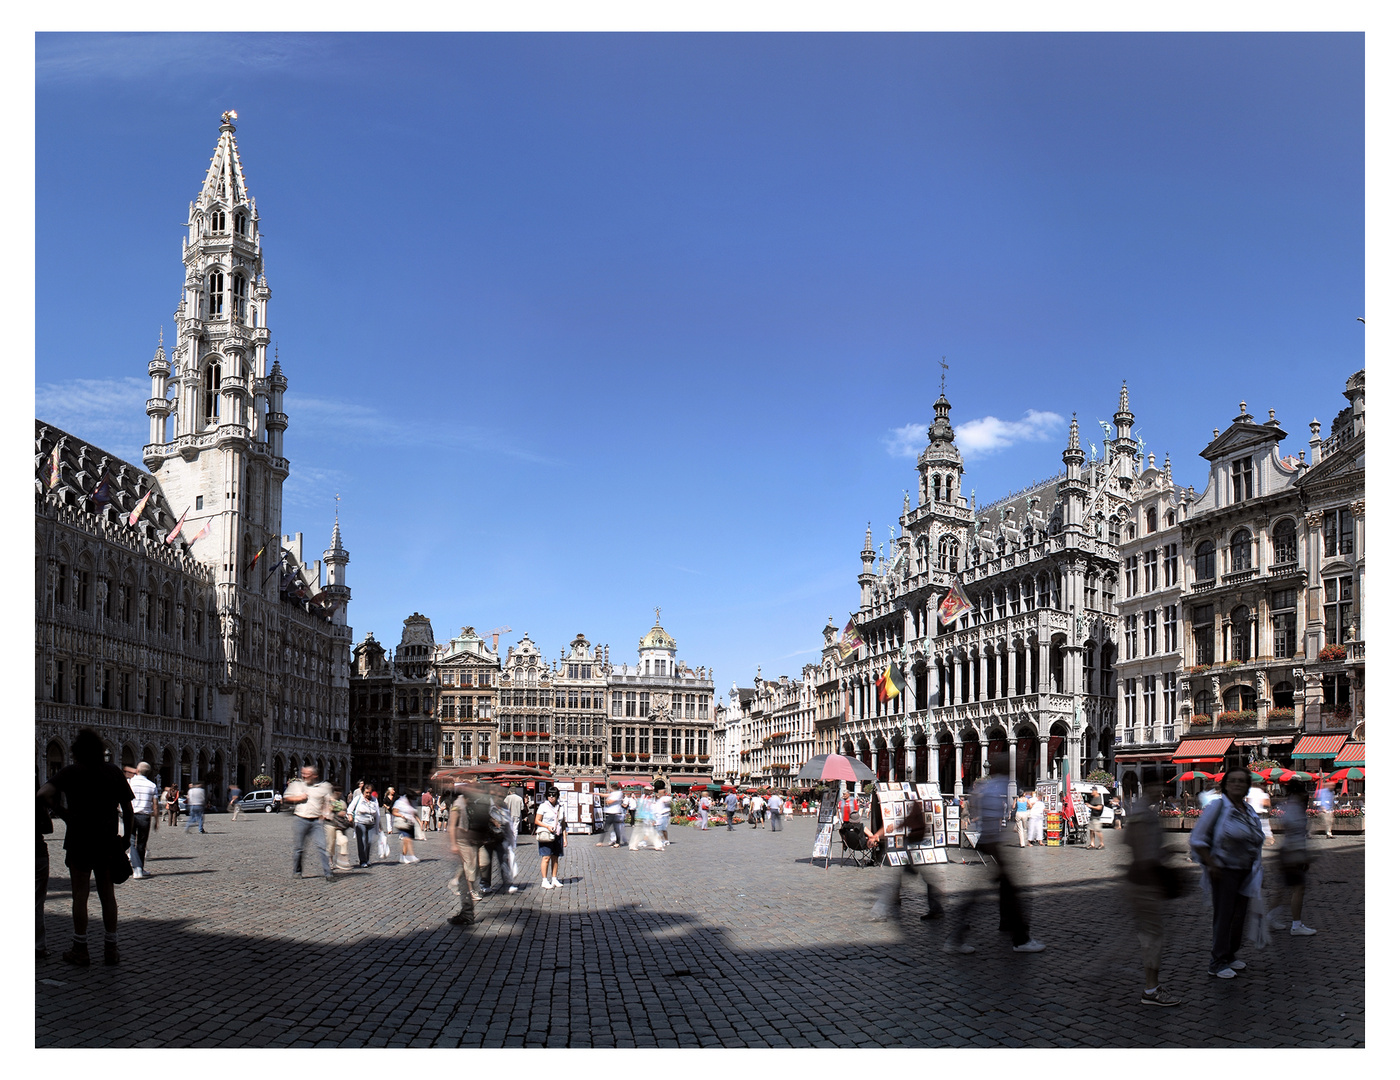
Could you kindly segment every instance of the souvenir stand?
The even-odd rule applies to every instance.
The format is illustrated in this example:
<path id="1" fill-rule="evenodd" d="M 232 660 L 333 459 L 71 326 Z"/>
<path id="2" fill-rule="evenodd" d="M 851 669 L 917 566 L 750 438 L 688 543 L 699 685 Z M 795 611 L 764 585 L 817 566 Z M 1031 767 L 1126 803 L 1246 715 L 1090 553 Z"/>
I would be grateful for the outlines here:
<path id="1" fill-rule="evenodd" d="M 837 818 L 837 793 L 829 790 L 823 794 L 818 814 L 817 831 L 812 854 L 813 866 L 819 860 L 825 860 L 825 868 L 829 870 L 831 846 Z"/>
<path id="2" fill-rule="evenodd" d="M 885 861 L 888 866 L 922 865 L 948 862 L 947 809 L 940 795 L 938 784 L 878 783 L 874 797 L 878 799 L 885 830 Z M 917 801 L 921 804 L 928 825 L 924 839 L 910 843 L 908 825 L 911 804 Z"/>
<path id="3" fill-rule="evenodd" d="M 560 803 L 564 810 L 566 832 L 570 834 L 588 834 L 592 832 L 595 819 L 594 809 L 595 801 L 592 791 L 593 784 L 588 781 L 558 781 L 555 785 L 560 793 Z"/>

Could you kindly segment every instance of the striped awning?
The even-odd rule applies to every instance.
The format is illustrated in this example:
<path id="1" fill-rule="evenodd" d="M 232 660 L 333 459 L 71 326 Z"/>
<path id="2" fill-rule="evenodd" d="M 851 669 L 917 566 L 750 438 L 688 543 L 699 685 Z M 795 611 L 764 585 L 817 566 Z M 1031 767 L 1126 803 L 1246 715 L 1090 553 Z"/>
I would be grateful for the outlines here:
<path id="1" fill-rule="evenodd" d="M 1365 742 L 1347 742 L 1336 755 L 1333 763 L 1337 768 L 1357 766 L 1364 767 L 1365 763 Z"/>
<path id="2" fill-rule="evenodd" d="M 1160 763 L 1170 762 L 1173 758 L 1173 750 L 1153 750 L 1149 751 L 1114 751 L 1114 761 L 1125 764 Z"/>
<path id="3" fill-rule="evenodd" d="M 1348 735 L 1303 735 L 1292 748 L 1292 756 L 1296 759 L 1332 759 L 1348 740 Z"/>
<path id="4" fill-rule="evenodd" d="M 1217 763 L 1223 761 L 1224 756 L 1234 742 L 1234 736 L 1187 738 L 1182 740 L 1171 757 L 1171 762 Z"/>

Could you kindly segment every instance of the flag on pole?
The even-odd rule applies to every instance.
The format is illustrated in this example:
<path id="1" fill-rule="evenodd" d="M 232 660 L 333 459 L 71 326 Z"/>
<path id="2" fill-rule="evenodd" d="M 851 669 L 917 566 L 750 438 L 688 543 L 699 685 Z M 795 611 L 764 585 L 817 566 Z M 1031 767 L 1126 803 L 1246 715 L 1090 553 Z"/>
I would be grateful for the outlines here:
<path id="1" fill-rule="evenodd" d="M 265 542 L 262 547 L 257 552 L 249 564 L 248 570 L 250 573 L 265 550 L 267 546 Z"/>
<path id="2" fill-rule="evenodd" d="M 843 663 L 850 658 L 863 643 L 852 617 L 848 622 L 838 643 L 838 662 Z"/>
<path id="3" fill-rule="evenodd" d="M 48 487 L 51 489 L 57 485 L 60 475 L 60 452 L 58 444 L 56 442 L 52 451 L 48 483 Z"/>
<path id="4" fill-rule="evenodd" d="M 110 488 L 108 475 L 104 472 L 92 495 L 92 500 L 95 511 L 99 512 L 111 502 Z"/>
<path id="5" fill-rule="evenodd" d="M 165 543 L 172 544 L 182 531 L 185 519 L 188 512 L 188 507 L 179 520 L 169 533 L 165 536 Z"/>
<path id="6" fill-rule="evenodd" d="M 128 526 L 135 526 L 145 508 L 150 497 L 154 489 L 152 488 L 141 498 L 133 510 L 128 516 Z"/>
<path id="7" fill-rule="evenodd" d="M 898 667 L 891 662 L 877 683 L 877 696 L 880 703 L 885 703 L 899 696 L 907 685 Z"/>
<path id="8" fill-rule="evenodd" d="M 938 610 L 939 623 L 944 626 L 950 625 L 964 613 L 971 610 L 972 606 L 962 587 L 958 578 L 954 577 L 953 585 L 940 603 Z"/>
<path id="9" fill-rule="evenodd" d="M 192 545 L 210 532 L 214 518 L 208 519 L 200 530 L 192 536 L 187 538 L 187 543 Z"/>

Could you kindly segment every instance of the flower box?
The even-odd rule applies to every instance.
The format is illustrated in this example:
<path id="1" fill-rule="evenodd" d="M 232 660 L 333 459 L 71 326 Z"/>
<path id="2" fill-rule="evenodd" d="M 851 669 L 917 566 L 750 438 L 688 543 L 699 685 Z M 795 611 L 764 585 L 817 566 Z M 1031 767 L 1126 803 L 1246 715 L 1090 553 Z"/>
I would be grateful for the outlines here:
<path id="1" fill-rule="evenodd" d="M 710 755 L 706 754 L 698 755 L 698 761 L 702 763 L 710 761 Z"/>
<path id="2" fill-rule="evenodd" d="M 1234 710 L 1221 712 L 1217 718 L 1221 724 L 1255 724 L 1257 720 L 1257 712 L 1253 710 Z"/>
<path id="3" fill-rule="evenodd" d="M 640 761 L 649 761 L 651 756 L 650 753 L 639 753 L 636 758 Z"/>
<path id="4" fill-rule="evenodd" d="M 1346 659 L 1347 653 L 1346 646 L 1339 644 L 1334 644 L 1323 647 L 1318 654 L 1318 660 L 1322 662 L 1334 662 Z"/>
<path id="5" fill-rule="evenodd" d="M 1268 722 L 1291 722 L 1295 720 L 1295 713 L 1293 708 L 1272 708 L 1268 711 L 1267 718 Z"/>
<path id="6" fill-rule="evenodd" d="M 1190 722 L 1191 726 L 1205 726 L 1211 724 L 1213 718 L 1207 714 L 1196 714 L 1191 717 Z"/>
<path id="7" fill-rule="evenodd" d="M 1189 674 L 1194 675 L 1206 673 L 1210 670 L 1212 665 L 1208 664 L 1202 664 L 1200 665 L 1195 665 L 1189 669 Z"/>

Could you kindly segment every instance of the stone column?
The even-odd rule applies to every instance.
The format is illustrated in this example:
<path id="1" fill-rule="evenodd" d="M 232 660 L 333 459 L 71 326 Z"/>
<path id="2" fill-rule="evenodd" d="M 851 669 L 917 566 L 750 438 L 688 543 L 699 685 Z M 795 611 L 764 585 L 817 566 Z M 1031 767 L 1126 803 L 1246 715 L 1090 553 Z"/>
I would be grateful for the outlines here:
<path id="1" fill-rule="evenodd" d="M 960 796 L 964 794 L 962 773 L 963 761 L 963 746 L 960 732 L 955 731 L 953 738 L 954 774 L 954 796 Z"/>
<path id="2" fill-rule="evenodd" d="M 1048 694 L 1050 690 L 1050 642 L 1047 638 L 1038 642 L 1039 658 L 1039 675 L 1035 692 L 1041 694 Z"/>

